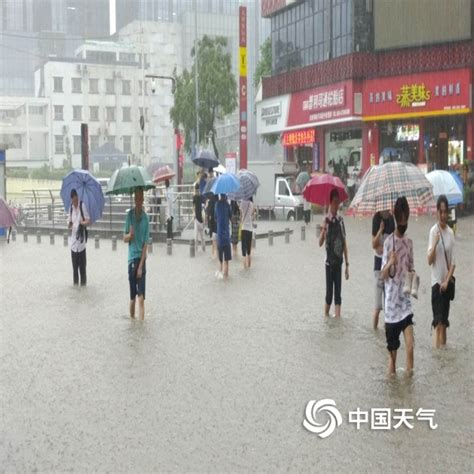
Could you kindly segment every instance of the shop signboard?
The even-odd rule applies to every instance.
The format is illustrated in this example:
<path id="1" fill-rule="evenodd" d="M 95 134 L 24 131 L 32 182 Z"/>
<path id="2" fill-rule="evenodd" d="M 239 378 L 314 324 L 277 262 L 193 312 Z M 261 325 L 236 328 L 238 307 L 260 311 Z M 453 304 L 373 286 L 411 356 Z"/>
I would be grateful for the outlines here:
<path id="1" fill-rule="evenodd" d="M 353 81 L 345 81 L 331 85 L 320 87 L 291 94 L 291 99 L 287 124 L 288 128 L 306 125 L 320 125 L 330 123 L 335 123 L 350 119 L 354 114 L 354 93 L 356 92 Z"/>
<path id="2" fill-rule="evenodd" d="M 363 81 L 363 119 L 367 121 L 430 116 L 469 113 L 472 109 L 472 100 L 470 93 L 472 86 L 472 72 L 468 69 L 432 72 Z"/>
<path id="3" fill-rule="evenodd" d="M 285 132 L 282 137 L 282 144 L 286 147 L 303 145 L 308 144 L 313 144 L 316 140 L 316 130 L 313 128 L 307 129 Z"/>
<path id="4" fill-rule="evenodd" d="M 235 174 L 237 170 L 237 153 L 235 152 L 229 152 L 225 153 L 225 167 L 227 172 Z"/>

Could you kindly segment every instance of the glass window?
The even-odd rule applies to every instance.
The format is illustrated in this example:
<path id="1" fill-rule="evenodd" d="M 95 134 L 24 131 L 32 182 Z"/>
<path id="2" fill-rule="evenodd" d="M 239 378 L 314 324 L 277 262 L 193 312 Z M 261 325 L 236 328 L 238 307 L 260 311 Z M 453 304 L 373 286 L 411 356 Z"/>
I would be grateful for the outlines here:
<path id="1" fill-rule="evenodd" d="M 304 40 L 306 48 L 312 45 L 313 45 L 313 18 L 310 16 L 305 19 L 305 23 L 304 30 L 305 40 Z"/>
<path id="2" fill-rule="evenodd" d="M 81 136 L 79 135 L 74 135 L 73 140 L 73 154 L 81 154 Z"/>
<path id="3" fill-rule="evenodd" d="M 131 107 L 123 107 L 122 109 L 123 117 L 123 121 L 126 122 L 131 122 Z"/>
<path id="4" fill-rule="evenodd" d="M 72 93 L 81 93 L 82 91 L 82 80 L 79 78 L 72 78 Z"/>
<path id="5" fill-rule="evenodd" d="M 55 135 L 55 154 L 63 154 L 64 152 L 64 137 L 61 135 Z"/>
<path id="6" fill-rule="evenodd" d="M 91 106 L 90 109 L 90 120 L 93 121 L 99 121 L 99 107 L 97 106 Z"/>
<path id="7" fill-rule="evenodd" d="M 113 94 L 115 93 L 115 89 L 114 80 L 112 79 L 106 79 L 106 94 Z"/>
<path id="8" fill-rule="evenodd" d="M 95 94 L 99 93 L 98 80 L 99 79 L 89 79 L 89 93 L 94 94 Z"/>
<path id="9" fill-rule="evenodd" d="M 113 145 L 114 147 L 115 145 L 115 135 L 110 135 L 108 136 L 107 137 L 107 142 Z"/>
<path id="10" fill-rule="evenodd" d="M 131 153 L 131 143 L 132 137 L 130 136 L 123 136 L 123 152 L 126 153 Z"/>
<path id="11" fill-rule="evenodd" d="M 81 121 L 82 119 L 82 106 L 73 106 L 73 120 L 76 121 Z"/>
<path id="12" fill-rule="evenodd" d="M 109 122 L 115 122 L 115 108 L 113 107 L 106 107 L 106 120 Z"/>
<path id="13" fill-rule="evenodd" d="M 63 106 L 61 105 L 55 105 L 54 108 L 54 120 L 61 121 L 63 120 Z"/>
<path id="14" fill-rule="evenodd" d="M 54 77 L 54 92 L 63 92 L 63 78 L 61 77 Z"/>
<path id="15" fill-rule="evenodd" d="M 92 151 L 98 148 L 99 148 L 99 136 L 97 135 L 91 135 L 90 138 L 90 150 Z"/>
<path id="16" fill-rule="evenodd" d="M 122 94 L 125 95 L 130 95 L 131 93 L 131 81 L 129 80 L 123 80 L 122 83 Z"/>

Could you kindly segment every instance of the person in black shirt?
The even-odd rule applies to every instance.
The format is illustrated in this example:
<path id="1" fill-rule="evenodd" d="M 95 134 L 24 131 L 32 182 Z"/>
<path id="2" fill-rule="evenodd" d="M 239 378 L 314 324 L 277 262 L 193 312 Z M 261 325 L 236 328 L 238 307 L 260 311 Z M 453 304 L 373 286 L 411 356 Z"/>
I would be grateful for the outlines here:
<path id="1" fill-rule="evenodd" d="M 389 211 L 382 211 L 377 213 L 373 216 L 372 227 L 372 247 L 374 251 L 374 281 L 375 297 L 374 302 L 373 325 L 374 330 L 378 328 L 379 313 L 383 309 L 384 283 L 380 275 L 382 260 L 384 240 L 395 231 L 395 223 L 393 217 Z"/>
<path id="2" fill-rule="evenodd" d="M 195 192 L 193 198 L 194 222 L 195 247 L 195 251 L 197 251 L 198 245 L 198 238 L 200 238 L 201 247 L 203 252 L 205 251 L 204 227 L 202 211 L 202 202 L 200 194 L 200 187 L 199 183 L 195 183 Z"/>

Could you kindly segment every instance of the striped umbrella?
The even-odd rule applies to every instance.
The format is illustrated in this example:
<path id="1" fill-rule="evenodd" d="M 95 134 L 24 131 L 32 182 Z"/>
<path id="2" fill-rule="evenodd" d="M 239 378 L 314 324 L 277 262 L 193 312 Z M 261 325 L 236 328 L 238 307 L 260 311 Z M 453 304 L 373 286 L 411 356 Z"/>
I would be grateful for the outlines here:
<path id="1" fill-rule="evenodd" d="M 243 169 L 237 173 L 237 178 L 240 183 L 240 188 L 237 192 L 229 194 L 230 199 L 237 201 L 246 200 L 255 195 L 260 184 L 259 180 L 255 173 L 249 170 Z"/>
<path id="2" fill-rule="evenodd" d="M 375 166 L 368 171 L 360 187 L 351 203 L 349 210 L 349 214 L 361 215 L 372 215 L 377 212 L 392 209 L 398 197 L 406 196 L 410 207 L 410 212 L 417 214 L 427 212 L 429 206 L 432 202 L 434 198 L 431 184 L 421 170 L 416 166 L 410 163 L 396 162 L 391 162 L 381 165 Z"/>

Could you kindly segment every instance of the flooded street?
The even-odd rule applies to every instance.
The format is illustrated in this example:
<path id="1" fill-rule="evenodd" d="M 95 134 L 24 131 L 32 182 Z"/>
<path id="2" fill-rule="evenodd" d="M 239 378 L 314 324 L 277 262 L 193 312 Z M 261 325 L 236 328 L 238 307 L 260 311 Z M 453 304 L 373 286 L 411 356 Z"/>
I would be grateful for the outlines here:
<path id="1" fill-rule="evenodd" d="M 383 324 L 377 332 L 372 329 L 373 257 L 370 242 L 371 220 L 346 218 L 351 276 L 342 286 L 342 321 L 324 320 L 322 313 L 325 291 L 324 250 L 317 247 L 314 222 L 307 231 L 305 241 L 300 241 L 300 223 L 295 223 L 290 245 L 279 236 L 271 248 L 266 240 L 258 240 L 251 271 L 243 271 L 240 259 L 231 261 L 229 282 L 215 280 L 216 261 L 210 260 L 210 250 L 191 259 L 188 246 L 174 246 L 172 256 L 167 256 L 165 245 L 155 245 L 147 263 L 146 321 L 128 319 L 127 247 L 119 241 L 116 253 L 108 240 L 101 241 L 101 248 L 96 251 L 92 238 L 88 245 L 88 288 L 73 289 L 70 255 L 58 235 L 54 247 L 44 235 L 40 246 L 32 235 L 26 245 L 20 233 L 14 243 L 0 245 L 1 330 L 0 359 L 1 426 L 0 463 L 4 472 L 47 471 L 83 471 L 138 472 L 151 471 L 376 471 L 467 472 L 473 468 L 473 318 L 474 218 L 460 219 L 457 238 L 456 300 L 452 303 L 447 348 L 436 352 L 431 347 L 430 271 L 425 258 L 431 218 L 410 219 L 408 234 L 414 241 L 415 265 L 421 279 L 419 300 L 415 302 L 415 372 L 412 378 L 404 376 L 405 353 L 403 339 L 398 358 L 398 374 L 391 380 L 386 375 L 387 354 Z M 427 421 L 413 421 L 414 429 L 371 430 L 367 423 L 358 428 L 348 421 L 348 412 L 359 408 L 434 409 L 437 429 L 431 430 Z M 325 440 L 302 427 L 308 400 L 334 399 L 344 422 Z"/>

